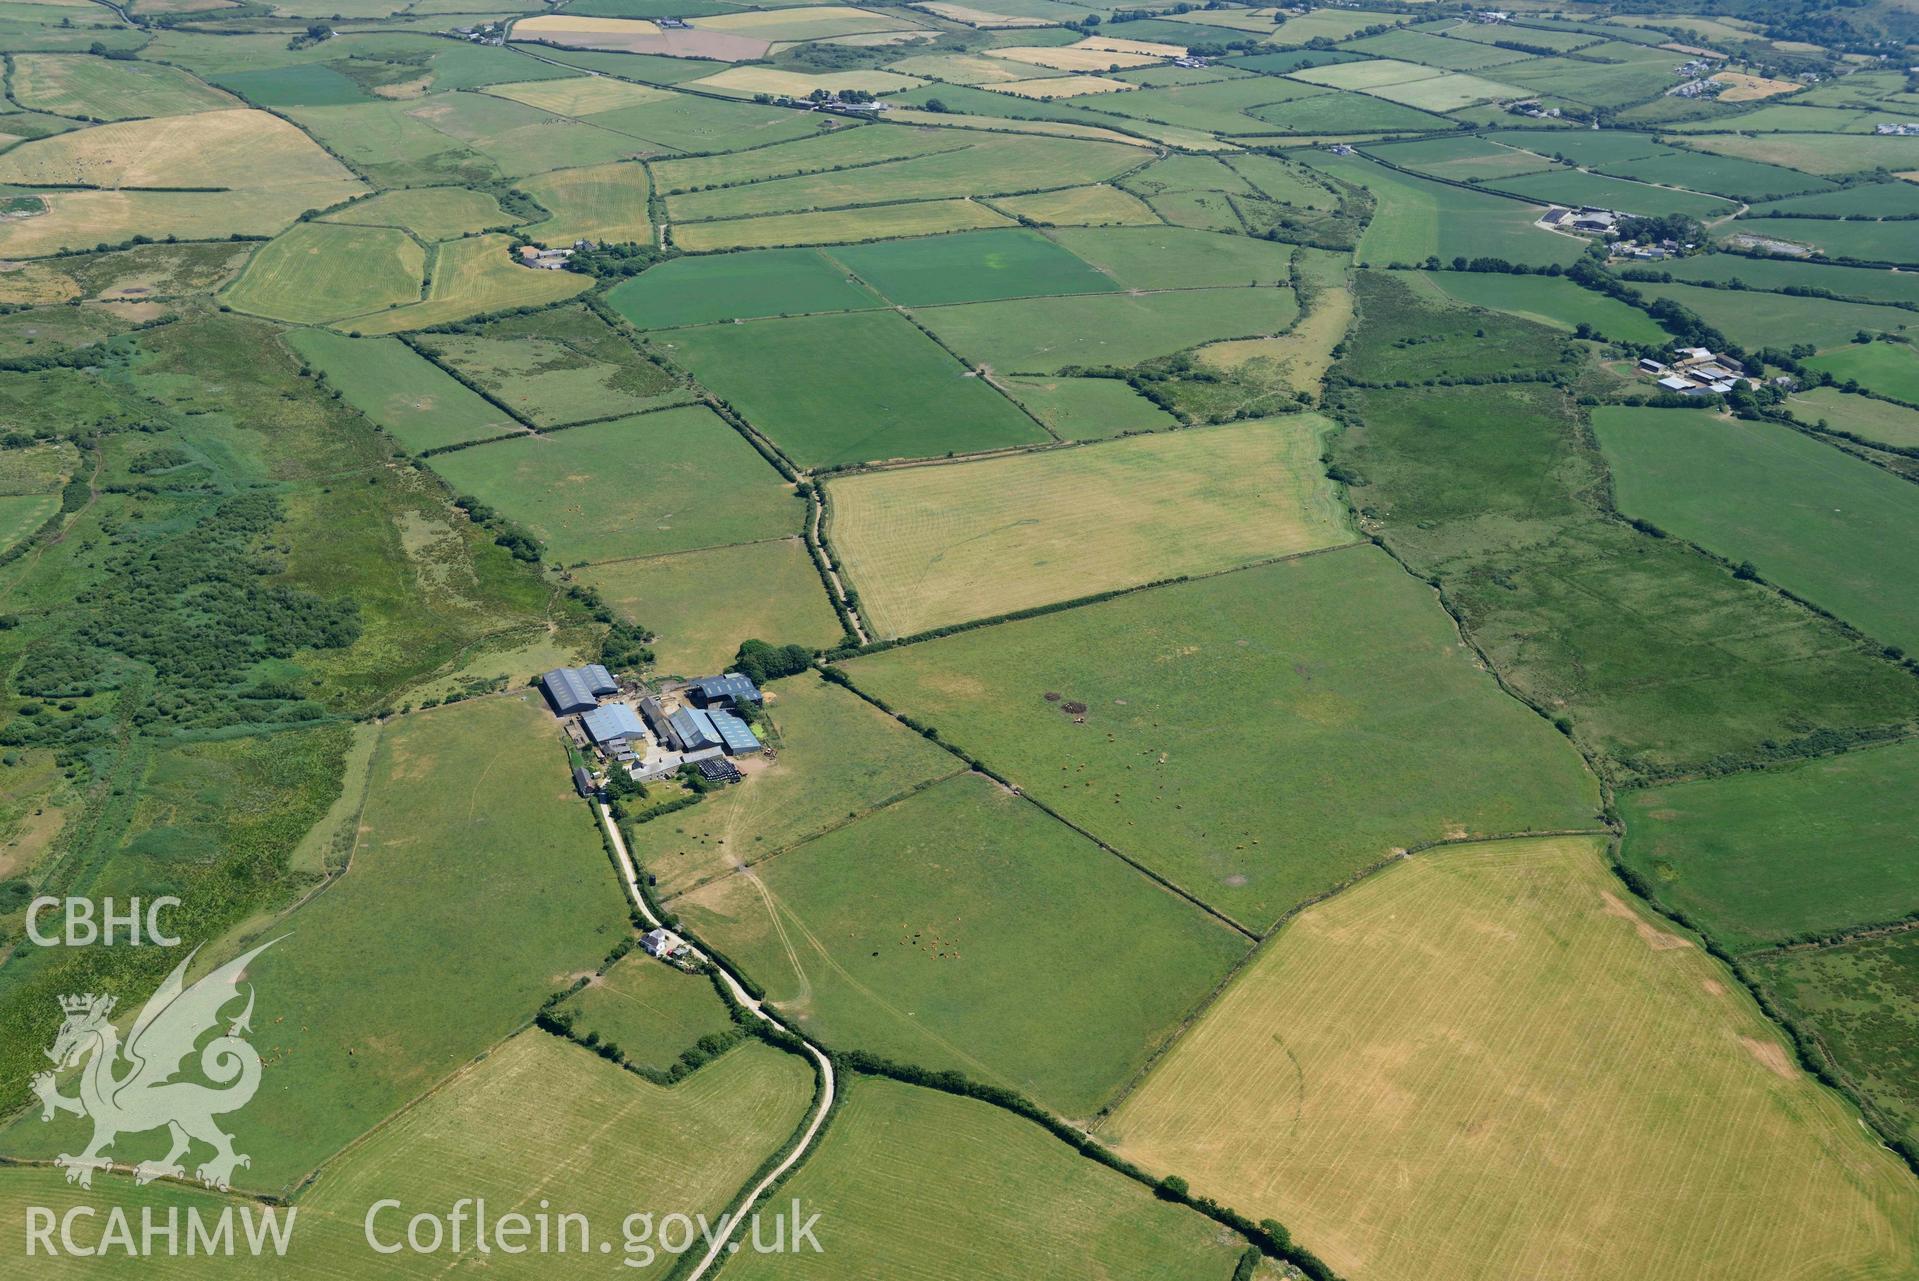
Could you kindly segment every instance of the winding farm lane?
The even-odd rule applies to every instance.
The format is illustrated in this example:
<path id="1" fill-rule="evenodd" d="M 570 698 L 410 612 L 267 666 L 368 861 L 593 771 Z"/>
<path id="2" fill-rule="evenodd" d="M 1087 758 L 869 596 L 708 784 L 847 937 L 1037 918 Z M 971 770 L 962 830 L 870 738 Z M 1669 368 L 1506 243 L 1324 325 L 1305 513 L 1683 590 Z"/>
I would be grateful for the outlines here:
<path id="1" fill-rule="evenodd" d="M 748 1209 L 807 1154 L 817 1137 L 834 1103 L 836 1086 L 833 1064 L 823 1052 L 802 1038 L 805 1048 L 820 1071 L 821 1088 L 818 1107 L 792 1150 L 743 1197 L 726 1234 L 712 1238 L 704 1257 L 684 1281 L 700 1281 L 714 1268 Z M 597 801 L 593 804 L 617 858 L 629 900 L 650 926 L 665 928 L 640 891 L 637 868 L 607 805 Z M 688 940 L 687 944 L 698 959 L 715 970 L 739 1004 L 772 1026 L 792 1031 L 763 1008 L 763 1003 L 748 992 L 735 975 Z"/>

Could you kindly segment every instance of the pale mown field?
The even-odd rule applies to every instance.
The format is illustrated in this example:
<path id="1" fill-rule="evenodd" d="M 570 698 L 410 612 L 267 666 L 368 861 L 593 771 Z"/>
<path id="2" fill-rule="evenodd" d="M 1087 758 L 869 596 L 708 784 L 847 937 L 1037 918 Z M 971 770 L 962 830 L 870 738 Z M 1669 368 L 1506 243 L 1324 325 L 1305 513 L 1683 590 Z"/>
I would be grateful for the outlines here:
<path id="1" fill-rule="evenodd" d="M 35 1278 L 141 1277 L 249 1281 L 254 1278 L 444 1277 L 449 1271 L 510 1278 L 661 1276 L 673 1261 L 663 1254 L 648 1267 L 623 1267 L 622 1220 L 635 1211 L 718 1215 L 762 1161 L 785 1141 L 804 1117 L 813 1089 L 804 1061 L 758 1044 L 742 1045 L 671 1089 L 659 1087 L 543 1032 L 517 1035 L 443 1089 L 419 1102 L 328 1168 L 300 1199 L 286 1258 L 186 1256 L 183 1217 L 178 1252 L 134 1260 L 115 1250 L 94 1258 L 37 1256 L 28 1267 Z M 375 1219 L 382 1244 L 403 1239 L 408 1218 L 423 1211 L 444 1218 L 460 1198 L 484 1197 L 490 1222 L 510 1213 L 585 1214 L 593 1233 L 588 1252 L 578 1250 L 577 1228 L 565 1252 L 479 1255 L 468 1219 L 461 1251 L 445 1243 L 437 1253 L 374 1254 L 363 1227 L 370 1206 L 390 1198 L 402 1203 Z M 19 1225 L 32 1205 L 60 1214 L 78 1205 L 94 1206 L 97 1217 L 74 1221 L 78 1245 L 97 1239 L 110 1208 L 123 1208 L 138 1235 L 142 1207 L 153 1207 L 161 1224 L 170 1207 L 216 1218 L 222 1206 L 260 1206 L 175 1183 L 135 1187 L 124 1174 L 101 1175 L 90 1192 L 66 1185 L 57 1169 L 0 1169 L 0 1214 Z"/>
<path id="2" fill-rule="evenodd" d="M 974 462 L 863 474 L 831 481 L 831 541 L 858 588 L 867 619 L 882 635 L 894 636 L 1183 574 L 1200 573 L 1347 541 L 1352 536 L 1319 462 L 1320 442 L 1330 424 L 1318 415 L 1297 415 L 1208 429 L 1143 436 L 1085 447 Z"/>
<path id="3" fill-rule="evenodd" d="M 1298 916 L 1103 1126 L 1123 1154 L 1255 1216 L 1273 1214 L 1344 1276 L 1374 1281 L 1533 1277 L 1702 1281 L 1763 1276 L 1781 1281 L 1911 1277 L 1919 1259 L 1919 1193 L 1896 1158 L 1876 1144 L 1853 1110 L 1802 1073 L 1782 1039 L 1717 962 L 1628 903 L 1595 838 L 1555 838 L 1471 846 L 1420 854 Z"/>

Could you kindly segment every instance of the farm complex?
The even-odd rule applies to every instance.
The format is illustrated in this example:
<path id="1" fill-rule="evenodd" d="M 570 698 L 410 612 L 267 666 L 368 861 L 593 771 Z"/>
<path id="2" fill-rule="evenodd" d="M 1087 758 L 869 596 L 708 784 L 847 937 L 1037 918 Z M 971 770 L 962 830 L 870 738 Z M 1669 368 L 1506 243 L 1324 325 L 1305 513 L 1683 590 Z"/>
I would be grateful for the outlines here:
<path id="1" fill-rule="evenodd" d="M 0 1277 L 647 1278 L 706 1281 L 1919 1281 L 1919 83 L 1919 14 L 1904 0 L 1359 0 L 1342 4 L 1073 0 L 11 0 L 0 4 Z"/>

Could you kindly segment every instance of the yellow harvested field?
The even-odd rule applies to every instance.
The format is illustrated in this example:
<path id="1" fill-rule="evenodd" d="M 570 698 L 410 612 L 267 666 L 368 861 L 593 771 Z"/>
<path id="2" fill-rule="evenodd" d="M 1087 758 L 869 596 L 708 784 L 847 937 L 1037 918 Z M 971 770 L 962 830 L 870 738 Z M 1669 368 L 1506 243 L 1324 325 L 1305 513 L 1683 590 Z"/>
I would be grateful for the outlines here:
<path id="1" fill-rule="evenodd" d="M 1131 194 L 1104 184 L 1086 186 L 994 200 L 994 205 L 1008 213 L 1050 225 L 1156 225 L 1161 221 L 1146 204 Z"/>
<path id="2" fill-rule="evenodd" d="M 666 90 L 601 76 L 578 77 L 487 86 L 484 92 L 561 115 L 574 117 L 672 99 L 674 95 Z"/>
<path id="3" fill-rule="evenodd" d="M 1039 47 L 1013 46 L 987 51 L 994 57 L 1068 72 L 1094 72 L 1148 65 L 1161 60 L 1159 56 L 1106 50 L 1074 45 L 1061 47 Z"/>
<path id="4" fill-rule="evenodd" d="M 1607 865 L 1602 837 L 1562 837 L 1443 848 L 1415 855 L 1303 912 L 1274 937 L 1100 1128 L 1125 1156 L 1253 1216 L 1274 1216 L 1341 1275 L 1373 1281 L 1491 1281 L 1522 1277 L 1599 1281 L 1629 1274 L 1636 1281 L 1826 1281 L 1911 1277 L 1919 1267 L 1919 1185 L 1844 1101 L 1798 1070 L 1789 1047 L 1718 961 L 1633 904 Z"/>
<path id="5" fill-rule="evenodd" d="M 1728 86 L 1717 95 L 1719 101 L 1736 102 L 1755 101 L 1786 93 L 1793 92 L 1805 87 L 1792 81 L 1765 78 L 1736 72 L 1721 72 L 1710 77 L 1714 82 Z"/>
<path id="6" fill-rule="evenodd" d="M 610 164 L 554 171 L 521 180 L 519 185 L 553 213 L 553 218 L 526 227 L 524 233 L 552 247 L 564 246 L 582 238 L 597 241 L 651 243 L 654 237 L 648 217 L 648 180 L 645 168 L 636 162 L 614 162 Z"/>
<path id="7" fill-rule="evenodd" d="M 934 15 L 967 25 L 980 28 L 1014 28 L 1045 27 L 1053 25 L 1048 19 L 1007 15 L 962 5 L 937 2 L 920 4 L 916 7 Z"/>
<path id="8" fill-rule="evenodd" d="M 139 233 L 157 239 L 169 236 L 192 240 L 217 239 L 231 234 L 272 235 L 288 228 L 305 210 L 328 207 L 364 193 L 368 189 L 354 179 L 256 191 L 214 192 L 94 191 L 50 191 L 41 193 L 48 212 L 21 220 L 0 220 L 0 254 L 41 255 L 64 249 L 90 249 L 102 243 L 119 244 Z"/>
<path id="9" fill-rule="evenodd" d="M 1067 98 L 1139 89 L 1139 85 L 1098 76 L 1078 75 L 1061 76 L 979 86 L 988 91 L 1035 99 Z"/>
<path id="10" fill-rule="evenodd" d="M 1072 448 L 858 474 L 829 481 L 831 544 L 859 592 L 865 619 L 879 634 L 890 637 L 1181 575 L 1203 573 L 1351 541 L 1344 509 L 1325 477 L 1319 454 L 1330 422 L 1313 413 L 1222 426 L 1141 436 Z"/>
<path id="11" fill-rule="evenodd" d="M 358 186 L 358 180 L 297 127 L 265 111 L 239 108 L 196 113 L 190 116 L 128 121 L 91 127 L 25 143 L 0 156 L 0 182 L 115 188 L 162 187 L 217 187 L 256 190 L 334 182 Z"/>
<path id="12" fill-rule="evenodd" d="M 882 94 L 913 88 L 927 82 L 917 77 L 873 69 L 820 74 L 810 74 L 757 66 L 733 67 L 692 82 L 690 87 L 745 96 L 763 93 L 803 98 L 820 88 L 832 93 L 853 89 Z"/>
<path id="13" fill-rule="evenodd" d="M 916 26 L 913 22 L 850 6 L 821 5 L 699 16 L 688 20 L 697 29 L 757 35 L 770 40 L 798 41 L 830 35 L 899 30 Z"/>
<path id="14" fill-rule="evenodd" d="M 510 259 L 511 238 L 496 233 L 448 242 L 436 247 L 431 267 L 432 279 L 427 298 L 418 303 L 339 324 L 335 328 L 371 335 L 387 334 L 466 319 L 471 316 L 523 306 L 542 306 L 582 292 L 594 283 L 589 276 L 563 271 L 542 271 L 521 266 Z"/>
<path id="15" fill-rule="evenodd" d="M 677 224 L 672 229 L 674 243 L 687 250 L 701 252 L 728 249 L 842 243 L 868 239 L 904 237 L 1015 224 L 1012 220 L 977 202 L 960 198 L 853 209 Z"/>
<path id="16" fill-rule="evenodd" d="M 1919 183 L 1919 171 L 1907 171 L 1895 174 L 1896 177 L 1911 182 Z"/>
<path id="17" fill-rule="evenodd" d="M 605 18 L 565 14 L 549 14 L 521 19 L 512 28 L 513 37 L 523 39 L 561 39 L 575 35 L 658 35 L 662 30 L 656 23 L 641 19 Z"/>
<path id="18" fill-rule="evenodd" d="M 890 66 L 904 73 L 964 85 L 988 84 L 1028 78 L 1030 74 L 1024 66 L 1014 67 L 993 58 L 972 54 L 921 54 L 894 61 Z"/>
<path id="19" fill-rule="evenodd" d="M 915 4 L 914 8 L 972 27 L 1052 27 L 1052 23 L 1043 17 L 1018 17 L 1012 13 L 995 13 L 990 10 L 978 10 L 966 4 Z"/>
<path id="20" fill-rule="evenodd" d="M 1076 48 L 1138 54 L 1156 58 L 1173 58 L 1185 56 L 1187 50 L 1185 46 L 1145 41 L 1140 41 L 1101 36 L 1094 36 L 1081 40 L 1071 47 Z"/>
<path id="21" fill-rule="evenodd" d="M 519 20 L 512 28 L 512 38 L 564 47 L 709 59 L 724 62 L 746 61 L 763 57 L 768 52 L 769 40 L 727 32 L 684 29 L 662 30 L 653 22 L 633 19 L 595 18 L 561 14 L 546 14 Z"/>

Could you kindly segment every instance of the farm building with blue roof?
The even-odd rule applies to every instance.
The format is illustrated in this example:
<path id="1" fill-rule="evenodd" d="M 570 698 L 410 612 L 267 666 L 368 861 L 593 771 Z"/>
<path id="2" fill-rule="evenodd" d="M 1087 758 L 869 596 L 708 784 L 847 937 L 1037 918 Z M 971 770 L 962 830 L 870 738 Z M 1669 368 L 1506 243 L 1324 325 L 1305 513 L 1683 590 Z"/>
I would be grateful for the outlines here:
<path id="1" fill-rule="evenodd" d="M 565 716 L 588 710 L 596 706 L 601 696 L 617 692 L 618 686 L 606 668 L 598 663 L 581 667 L 555 669 L 544 674 L 540 679 L 541 688 L 557 715 Z"/>

